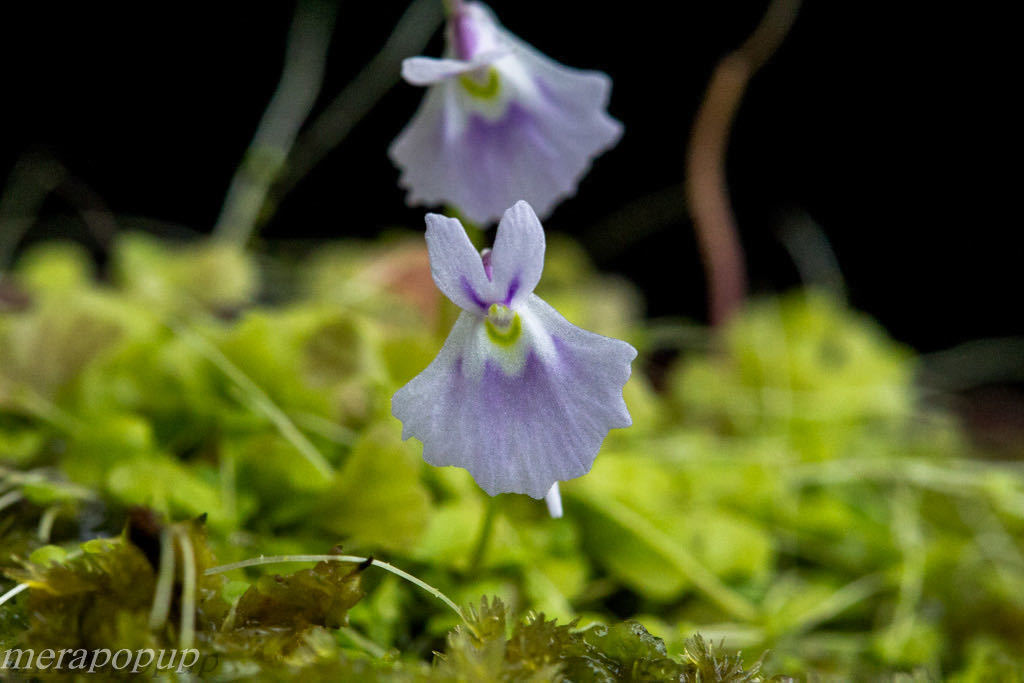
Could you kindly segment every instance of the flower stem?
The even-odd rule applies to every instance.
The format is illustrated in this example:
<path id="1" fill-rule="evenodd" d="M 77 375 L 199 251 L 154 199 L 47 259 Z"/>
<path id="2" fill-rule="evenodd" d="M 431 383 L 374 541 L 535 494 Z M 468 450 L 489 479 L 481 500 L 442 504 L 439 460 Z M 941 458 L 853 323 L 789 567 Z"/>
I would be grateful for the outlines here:
<path id="1" fill-rule="evenodd" d="M 464 4 L 464 0 L 442 0 L 443 7 L 447 16 L 451 16 L 461 11 Z"/>
<path id="2" fill-rule="evenodd" d="M 260 387 L 215 346 L 201 335 L 184 326 L 168 321 L 167 326 L 184 341 L 213 364 L 239 388 L 252 409 L 264 415 L 324 479 L 331 479 L 334 475 L 333 468 L 320 451 Z"/>
<path id="3" fill-rule="evenodd" d="M 283 169 L 299 130 L 305 122 L 320 92 L 336 10 L 336 4 L 317 0 L 302 0 L 297 7 L 289 35 L 284 65 L 280 82 L 269 103 L 243 161 L 231 182 L 213 233 L 219 238 L 241 245 L 246 244 L 260 222 L 270 188 Z"/>
<path id="4" fill-rule="evenodd" d="M 719 577 L 706 567 L 686 548 L 653 524 L 641 514 L 614 499 L 594 496 L 586 496 L 580 500 L 596 511 L 602 514 L 643 542 L 692 583 L 694 587 L 731 616 L 743 622 L 755 622 L 760 618 L 759 608 L 745 597 L 722 582 Z"/>
<path id="5" fill-rule="evenodd" d="M 484 519 L 469 563 L 468 569 L 469 573 L 475 573 L 480 567 L 486 553 L 496 520 L 498 504 L 496 497 L 490 496 L 487 502 Z"/>
<path id="6" fill-rule="evenodd" d="M 413 0 L 400 19 L 380 51 L 330 103 L 316 119 L 298 137 L 286 164 L 272 188 L 268 206 L 277 206 L 293 187 L 346 138 L 349 133 L 400 79 L 402 59 L 418 54 L 423 50 L 443 19 L 436 0 Z"/>
<path id="7" fill-rule="evenodd" d="M 11 266 L 17 245 L 34 223 L 45 200 L 66 178 L 67 172 L 63 166 L 55 161 L 33 155 L 26 155 L 17 161 L 0 198 L 0 274 Z"/>
<path id="8" fill-rule="evenodd" d="M 149 616 L 149 630 L 156 630 L 161 628 L 166 624 L 170 611 L 172 596 L 175 567 L 175 553 L 173 545 L 174 538 L 172 528 L 165 528 L 161 533 L 160 541 L 161 545 L 159 569 L 154 593 L 154 597 Z"/>
<path id="9" fill-rule="evenodd" d="M 716 326 L 726 322 L 742 303 L 747 287 L 744 256 L 728 194 L 725 159 L 731 128 L 749 80 L 774 52 L 788 32 L 795 18 L 801 0 L 772 0 L 760 24 L 742 46 L 722 60 L 715 69 L 693 126 L 686 162 L 686 194 L 706 272 L 711 323 Z"/>
<path id="10" fill-rule="evenodd" d="M 372 565 L 394 574 L 424 590 L 443 602 L 457 614 L 475 636 L 480 637 L 474 626 L 467 619 L 463 611 L 449 598 L 439 590 L 416 577 L 388 563 L 371 558 L 347 555 L 288 555 L 286 556 L 263 556 L 206 569 L 204 575 L 209 576 L 243 568 L 273 564 L 300 562 L 337 562 Z"/>
<path id="11" fill-rule="evenodd" d="M 181 615 L 179 631 L 179 644 L 184 650 L 193 647 L 195 635 L 194 627 L 196 604 L 196 569 L 194 548 L 187 532 L 179 527 L 174 530 L 182 556 L 183 568 L 183 574 L 181 600 Z"/>
<path id="12" fill-rule="evenodd" d="M 29 588 L 29 584 L 25 583 L 18 584 L 2 595 L 0 595 L 0 605 L 2 605 L 25 590 Z"/>

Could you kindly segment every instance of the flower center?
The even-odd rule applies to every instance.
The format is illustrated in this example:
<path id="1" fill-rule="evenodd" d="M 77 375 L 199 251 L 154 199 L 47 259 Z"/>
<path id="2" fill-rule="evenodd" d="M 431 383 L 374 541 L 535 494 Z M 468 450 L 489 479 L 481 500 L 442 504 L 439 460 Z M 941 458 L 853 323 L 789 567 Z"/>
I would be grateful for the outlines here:
<path id="1" fill-rule="evenodd" d="M 523 331 L 519 315 L 503 304 L 493 304 L 489 307 L 485 321 L 485 326 L 488 336 L 492 342 L 500 346 L 512 346 L 518 339 Z"/>
<path id="2" fill-rule="evenodd" d="M 489 100 L 494 99 L 500 92 L 500 80 L 498 72 L 493 66 L 485 67 L 464 74 L 459 77 L 459 82 L 469 95 L 478 99 Z"/>

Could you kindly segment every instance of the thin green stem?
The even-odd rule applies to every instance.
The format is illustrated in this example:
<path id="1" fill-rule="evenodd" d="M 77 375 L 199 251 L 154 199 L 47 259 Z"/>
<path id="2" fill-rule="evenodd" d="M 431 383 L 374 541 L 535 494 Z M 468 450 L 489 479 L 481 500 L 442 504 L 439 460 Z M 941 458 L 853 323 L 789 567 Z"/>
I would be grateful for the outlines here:
<path id="1" fill-rule="evenodd" d="M 437 0 L 414 0 L 402 16 L 381 50 L 335 98 L 298 138 L 279 179 L 274 183 L 270 204 L 277 205 L 290 190 L 347 137 L 350 132 L 399 80 L 402 59 L 421 53 L 444 18 Z"/>
<path id="2" fill-rule="evenodd" d="M 0 597 L 0 607 L 8 601 L 29 588 L 29 584 L 23 583 L 15 586 Z"/>
<path id="3" fill-rule="evenodd" d="M 757 607 L 744 597 L 727 586 L 686 549 L 634 510 L 612 499 L 587 496 L 583 501 L 588 505 L 606 516 L 641 540 L 673 566 L 713 602 L 735 617 L 748 622 L 757 620 L 760 615 Z"/>
<path id="4" fill-rule="evenodd" d="M 9 590 L 0 597 L 0 607 L 5 603 L 30 587 L 30 583 L 22 583 L 15 586 Z M 64 559 L 65 562 L 75 559 L 83 553 L 81 546 L 67 553 Z"/>
<path id="5" fill-rule="evenodd" d="M 475 635 L 479 635 L 474 627 L 467 619 L 464 613 L 454 602 L 438 589 L 430 585 L 418 578 L 388 563 L 371 558 L 348 555 L 287 555 L 285 556 L 263 556 L 207 569 L 204 575 L 213 575 L 249 567 L 275 564 L 301 562 L 338 562 L 358 564 L 369 564 L 385 570 L 419 587 L 444 603 L 455 612 Z"/>
<path id="6" fill-rule="evenodd" d="M 233 519 L 237 518 L 238 511 L 237 498 L 237 471 L 234 453 L 222 448 L 218 454 L 221 495 L 226 514 Z"/>
<path id="7" fill-rule="evenodd" d="M 902 555 L 898 596 L 888 627 L 888 635 L 881 644 L 884 653 L 892 657 L 903 646 L 916 630 L 918 619 L 918 606 L 921 600 L 925 575 L 926 554 L 920 519 L 920 494 L 902 486 L 891 498 L 891 525 L 897 545 Z"/>
<path id="8" fill-rule="evenodd" d="M 55 521 L 60 512 L 60 506 L 54 505 L 47 508 L 41 516 L 37 531 L 37 538 L 44 544 L 49 543 L 50 538 Z"/>
<path id="9" fill-rule="evenodd" d="M 82 486 L 67 482 L 55 480 L 48 476 L 44 469 L 24 471 L 14 470 L 0 466 L 0 479 L 13 487 L 37 484 L 44 484 L 58 491 L 64 496 L 80 500 L 90 500 L 96 498 L 96 493 Z"/>
<path id="10" fill-rule="evenodd" d="M 52 160 L 34 155 L 27 155 L 18 160 L 12 172 L 0 199 L 0 273 L 10 267 L 16 247 L 35 222 L 44 201 L 50 193 L 64 181 L 67 171 L 62 165 Z"/>
<path id="11" fill-rule="evenodd" d="M 169 323 L 171 329 L 217 367 L 239 387 L 253 408 L 262 413 L 276 426 L 279 431 L 324 478 L 329 479 L 334 476 L 334 470 L 323 455 L 261 388 L 233 363 L 215 346 L 197 333 L 181 325 Z"/>
<path id="12" fill-rule="evenodd" d="M 388 652 L 368 638 L 364 636 L 353 628 L 349 626 L 341 626 L 338 630 L 357 646 L 372 656 L 379 659 L 384 657 Z"/>
<path id="13" fill-rule="evenodd" d="M 175 569 L 175 554 L 173 544 L 173 533 L 170 528 L 166 528 L 161 532 L 160 543 L 160 565 L 149 620 L 149 628 L 153 631 L 164 626 L 169 615 L 171 602 Z"/>
<path id="14" fill-rule="evenodd" d="M 29 415 L 46 423 L 68 434 L 73 434 L 83 425 L 77 418 L 63 411 L 56 405 L 33 390 L 27 387 L 20 387 L 12 397 L 12 403 L 19 409 L 24 411 Z"/>
<path id="15" fill-rule="evenodd" d="M 450 16 L 461 10 L 464 4 L 464 0 L 442 0 L 442 5 L 444 8 L 446 15 Z"/>
<path id="16" fill-rule="evenodd" d="M 839 588 L 822 601 L 808 611 L 801 615 L 791 627 L 790 632 L 802 632 L 810 630 L 816 626 L 833 618 L 854 605 L 863 601 L 882 590 L 885 586 L 884 576 L 880 573 L 861 577 Z"/>
<path id="17" fill-rule="evenodd" d="M 352 446 L 358 438 L 356 431 L 314 413 L 303 412 L 293 413 L 292 414 L 295 423 L 307 431 L 342 446 Z"/>
<path id="18" fill-rule="evenodd" d="M 289 35 L 284 65 L 280 82 L 265 112 L 243 161 L 232 180 L 214 231 L 216 237 L 239 244 L 246 244 L 257 227 L 271 186 L 282 170 L 299 130 L 305 122 L 320 92 L 336 10 L 335 4 L 318 0 L 304 0 L 298 5 Z"/>
<path id="19" fill-rule="evenodd" d="M 181 607 L 181 616 L 179 636 L 179 646 L 183 649 L 191 648 L 194 644 L 195 630 L 194 626 L 196 605 L 196 594 L 197 582 L 194 549 L 187 531 L 181 528 L 176 528 L 174 533 L 177 537 L 182 555 L 183 569 L 183 577 Z"/>
<path id="20" fill-rule="evenodd" d="M 498 505 L 496 497 L 491 496 L 488 499 L 486 506 L 485 514 L 469 564 L 468 571 L 473 574 L 479 569 L 486 554 L 490 539 L 492 535 L 497 515 Z"/>
<path id="21" fill-rule="evenodd" d="M 0 511 L 21 501 L 24 497 L 20 491 L 15 490 L 0 496 Z"/>
<path id="22" fill-rule="evenodd" d="M 786 475 L 797 486 L 873 482 L 905 484 L 958 497 L 976 498 L 981 497 L 988 498 L 1000 511 L 1024 520 L 1024 493 L 1019 486 L 1008 488 L 993 486 L 997 475 L 1015 476 L 1019 473 L 1007 465 L 964 460 L 950 460 L 944 465 L 937 465 L 931 459 L 915 458 L 902 458 L 898 460 L 877 458 L 847 458 L 828 462 L 796 464 L 787 469 Z"/>

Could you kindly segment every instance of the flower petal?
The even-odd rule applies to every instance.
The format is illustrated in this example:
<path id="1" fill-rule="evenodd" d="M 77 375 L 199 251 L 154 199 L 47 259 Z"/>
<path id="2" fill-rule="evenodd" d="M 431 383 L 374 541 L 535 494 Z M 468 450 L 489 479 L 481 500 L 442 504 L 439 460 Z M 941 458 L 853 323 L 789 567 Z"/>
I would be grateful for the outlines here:
<path id="1" fill-rule="evenodd" d="M 523 493 L 539 499 L 550 491 L 555 482 L 578 477 L 588 472 L 609 429 L 632 424 L 621 394 L 636 352 L 629 344 L 577 329 L 535 295 L 531 295 L 520 310 L 525 326 L 533 331 L 521 370 L 509 373 L 498 359 L 485 359 L 479 373 L 469 367 L 479 363 L 481 319 L 463 312 L 434 363 L 395 394 L 392 404 L 394 415 L 403 422 L 403 438 L 416 437 L 424 444 L 424 458 L 429 464 L 467 468 L 480 486 L 491 495 L 508 492 Z M 542 345 L 540 335 L 549 335 Z"/>
<path id="2" fill-rule="evenodd" d="M 498 24 L 496 29 L 498 33 L 498 40 L 507 49 L 512 51 L 528 71 L 552 90 L 560 93 L 562 97 L 575 102 L 582 110 L 604 110 L 608 104 L 613 79 L 603 72 L 569 67 L 550 58 L 525 41 Z"/>
<path id="3" fill-rule="evenodd" d="M 627 342 L 588 331 L 573 325 L 544 300 L 534 294 L 529 297 L 521 311 L 526 325 L 544 329 L 550 337 L 554 356 L 561 360 L 562 372 L 557 375 L 563 380 L 562 388 L 567 395 L 572 395 L 581 405 L 588 406 L 587 411 L 605 425 L 605 429 L 630 427 L 632 421 L 622 395 L 622 389 L 631 375 L 631 364 L 637 355 L 636 349 Z"/>
<path id="4" fill-rule="evenodd" d="M 450 165 L 442 161 L 446 156 L 451 132 L 455 127 L 452 119 L 461 117 L 457 107 L 452 102 L 453 93 L 449 84 L 441 84 L 430 88 L 414 116 L 389 147 L 388 154 L 397 167 L 402 171 L 398 184 L 409 191 L 407 202 L 411 205 L 424 205 L 433 206 L 447 203 L 458 204 L 448 199 L 452 196 L 451 190 L 459 181 Z M 466 213 L 467 218 L 475 222 L 477 218 Z"/>
<path id="5" fill-rule="evenodd" d="M 509 102 L 503 115 L 494 120 L 478 112 L 466 112 L 459 102 L 453 82 L 433 86 L 414 118 L 392 145 L 390 155 L 402 171 L 400 184 L 410 190 L 408 202 L 413 205 L 453 204 L 473 223 L 486 224 L 499 219 L 506 208 L 519 199 L 526 199 L 541 218 L 548 215 L 561 200 L 572 195 L 594 158 L 617 142 L 622 132 L 622 125 L 603 112 L 581 112 L 575 103 L 548 89 L 541 89 L 541 95 L 529 107 L 515 100 Z"/>
<path id="6" fill-rule="evenodd" d="M 402 63 L 401 73 L 404 80 L 413 85 L 420 86 L 428 86 L 453 77 L 470 72 L 489 65 L 505 56 L 510 52 L 506 49 L 488 50 L 477 55 L 471 60 L 465 60 L 445 58 L 434 58 L 418 56 L 404 59 Z"/>
<path id="7" fill-rule="evenodd" d="M 617 143 L 622 134 L 622 125 L 606 113 L 612 80 L 604 73 L 568 68 L 550 59 L 497 24 L 489 10 L 481 3 L 466 3 L 463 17 L 480 36 L 485 36 L 473 61 L 432 60 L 446 65 L 410 62 L 410 77 L 419 83 L 435 83 L 413 119 L 391 147 L 390 155 L 402 172 L 399 184 L 409 190 L 407 201 L 412 205 L 454 204 L 472 222 L 485 225 L 499 219 L 506 208 L 519 199 L 526 199 L 542 219 L 562 200 L 574 194 L 578 185 L 596 157 Z M 464 65 L 502 55 L 488 62 L 499 87 L 492 97 L 467 92 L 461 81 L 450 76 L 463 71 Z"/>
<path id="8" fill-rule="evenodd" d="M 544 264 L 545 242 L 544 231 L 536 214 L 528 202 L 520 200 L 505 212 L 499 224 L 491 256 L 492 278 L 495 295 L 508 306 L 513 307 L 532 293 L 540 280 Z"/>
<path id="9" fill-rule="evenodd" d="M 440 290 L 454 303 L 466 311 L 483 312 L 490 303 L 492 285 L 486 275 L 481 257 L 470 241 L 460 221 L 437 214 L 426 214 L 426 240 L 429 253 L 432 277 Z"/>

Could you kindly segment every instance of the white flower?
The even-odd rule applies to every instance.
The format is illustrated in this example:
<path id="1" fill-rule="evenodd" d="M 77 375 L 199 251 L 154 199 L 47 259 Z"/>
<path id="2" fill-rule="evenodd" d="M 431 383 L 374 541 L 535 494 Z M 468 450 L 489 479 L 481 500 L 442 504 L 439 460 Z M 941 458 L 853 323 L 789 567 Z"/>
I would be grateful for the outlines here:
<path id="1" fill-rule="evenodd" d="M 404 60 L 402 74 L 410 84 L 430 87 L 416 115 L 393 143 L 388 153 L 402 172 L 399 183 L 409 191 L 408 202 L 413 205 L 453 205 L 471 222 L 482 224 L 493 222 L 517 199 L 529 201 L 541 216 L 547 216 L 562 199 L 572 196 L 594 158 L 617 143 L 623 126 L 606 113 L 612 80 L 602 72 L 575 70 L 553 61 L 500 26 L 488 8 L 478 3 L 458 4 L 448 22 L 446 58 L 416 57 Z"/>
<path id="2" fill-rule="evenodd" d="M 424 459 L 432 465 L 465 467 L 489 495 L 511 492 L 542 498 L 550 492 L 549 509 L 560 514 L 557 483 L 588 473 L 607 431 L 632 425 L 621 393 L 637 351 L 627 343 L 579 329 L 533 293 L 543 270 L 545 243 L 543 228 L 529 204 L 522 200 L 506 211 L 498 228 L 493 250 L 477 253 L 458 220 L 428 213 L 426 237 L 434 282 L 449 299 L 463 309 L 437 358 L 420 374 L 393 395 L 392 411 L 403 423 L 403 438 L 415 437 L 422 442 Z"/>

